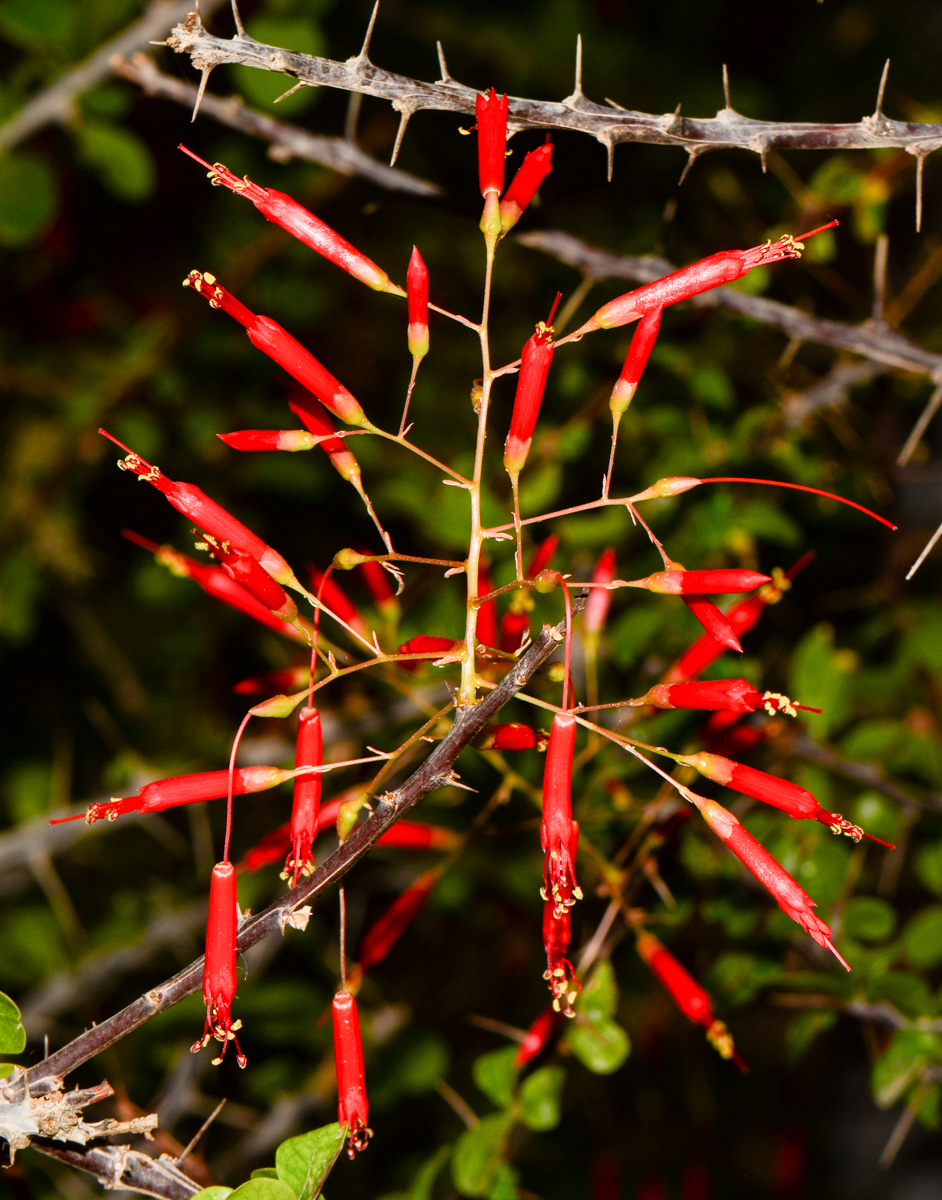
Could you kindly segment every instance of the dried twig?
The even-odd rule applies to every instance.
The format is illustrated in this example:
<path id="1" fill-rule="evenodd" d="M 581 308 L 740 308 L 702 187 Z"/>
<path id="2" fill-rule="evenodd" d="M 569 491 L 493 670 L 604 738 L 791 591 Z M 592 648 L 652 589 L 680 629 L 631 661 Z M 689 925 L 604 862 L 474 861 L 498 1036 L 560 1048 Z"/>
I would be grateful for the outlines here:
<path id="1" fill-rule="evenodd" d="M 441 195 L 441 190 L 437 185 L 397 168 L 380 163 L 347 139 L 312 134 L 300 127 L 279 121 L 247 107 L 239 97 L 218 98 L 208 94 L 201 101 L 200 114 L 268 143 L 271 157 L 282 162 L 295 158 L 318 163 L 346 176 L 357 175 L 384 189 L 427 197 Z M 113 56 L 110 69 L 117 75 L 138 85 L 149 95 L 171 99 L 192 110 L 197 96 L 197 87 L 161 72 L 149 55 L 141 53 L 129 57 Z"/>

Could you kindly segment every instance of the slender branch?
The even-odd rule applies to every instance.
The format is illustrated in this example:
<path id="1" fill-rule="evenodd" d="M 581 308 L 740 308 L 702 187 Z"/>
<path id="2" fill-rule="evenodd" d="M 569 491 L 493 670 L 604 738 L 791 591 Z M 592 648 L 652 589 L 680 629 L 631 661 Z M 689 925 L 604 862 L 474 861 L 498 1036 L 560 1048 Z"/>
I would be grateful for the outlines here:
<path id="1" fill-rule="evenodd" d="M 162 1155 L 157 1159 L 124 1145 L 106 1146 L 99 1145 L 85 1148 L 66 1148 L 54 1142 L 36 1139 L 31 1142 L 31 1148 L 94 1176 L 108 1189 L 127 1189 L 163 1200 L 187 1200 L 202 1189 L 202 1185 L 193 1180 L 177 1167 L 174 1160 L 167 1155 Z"/>
<path id="2" fill-rule="evenodd" d="M 683 302 L 694 307 L 724 309 L 777 328 L 792 338 L 848 351 L 892 368 L 904 370 L 942 382 L 942 354 L 918 346 L 885 324 L 867 321 L 857 325 L 816 317 L 782 303 L 753 295 L 725 285 Z M 638 284 L 650 282 L 676 270 L 675 264 L 656 256 L 633 257 L 613 254 L 596 248 L 573 236 L 558 230 L 525 232 L 517 239 L 523 244 L 546 253 L 597 281 L 608 279 L 625 279 Z"/>
<path id="3" fill-rule="evenodd" d="M 77 116 L 76 99 L 111 73 L 111 58 L 116 55 L 128 55 L 162 35 L 172 26 L 186 16 L 192 0 L 155 0 L 141 18 L 98 48 L 91 56 L 33 97 L 0 127 L 0 150 L 7 150 L 51 123 L 69 125 Z M 222 4 L 224 0 L 203 0 L 203 12 L 208 15 Z"/>
<path id="4" fill-rule="evenodd" d="M 902 148 L 919 160 L 942 146 L 942 124 L 893 121 L 878 111 L 854 124 L 754 121 L 726 107 L 710 118 L 687 118 L 677 112 L 655 115 L 625 109 L 613 103 L 598 104 L 586 99 L 580 89 L 558 103 L 513 97 L 509 102 L 509 126 L 512 131 L 531 129 L 564 129 L 582 132 L 600 142 L 609 153 L 617 143 L 636 142 L 678 146 L 693 159 L 707 151 L 722 148 L 741 148 L 765 157 L 771 149 L 869 149 Z M 421 110 L 447 111 L 466 116 L 474 115 L 476 91 L 449 78 L 433 83 L 418 81 L 374 66 L 364 54 L 342 62 L 280 49 L 241 35 L 223 40 L 208 33 L 195 11 L 173 30 L 166 43 L 176 52 L 189 55 L 195 68 L 205 73 L 222 64 L 235 63 L 288 75 L 307 85 L 332 87 L 388 100 L 405 120 Z"/>
<path id="5" fill-rule="evenodd" d="M 277 120 L 248 107 L 236 96 L 219 98 L 207 93 L 201 102 L 200 114 L 268 143 L 270 156 L 282 162 L 293 158 L 315 162 L 346 176 L 360 176 L 385 189 L 426 197 L 441 195 L 438 185 L 377 161 L 353 143 L 343 138 L 312 134 L 303 128 Z M 113 56 L 110 69 L 117 75 L 140 86 L 145 93 L 175 101 L 192 110 L 197 97 L 197 87 L 160 71 L 149 54 L 136 54 L 130 57 Z"/>
<path id="6" fill-rule="evenodd" d="M 373 814 L 310 877 L 255 916 L 243 921 L 236 946 L 241 953 L 271 933 L 283 933 L 290 914 L 340 880 L 352 866 L 367 854 L 380 835 L 429 792 L 455 781 L 454 761 L 499 710 L 520 691 L 563 641 L 564 621 L 555 627 L 545 626 L 539 637 L 495 688 L 476 703 L 458 711 L 451 729 L 426 759 L 400 787 L 379 797 Z M 41 1091 L 51 1079 L 61 1078 L 161 1012 L 165 1011 L 201 986 L 203 963 L 202 957 L 113 1015 L 85 1032 L 29 1070 L 26 1079 L 31 1092 Z"/>

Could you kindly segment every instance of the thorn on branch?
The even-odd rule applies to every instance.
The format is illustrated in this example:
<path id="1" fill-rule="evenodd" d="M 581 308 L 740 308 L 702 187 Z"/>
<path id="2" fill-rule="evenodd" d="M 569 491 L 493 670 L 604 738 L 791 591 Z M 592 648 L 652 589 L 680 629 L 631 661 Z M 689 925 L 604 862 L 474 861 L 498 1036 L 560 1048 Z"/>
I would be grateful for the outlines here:
<path id="1" fill-rule="evenodd" d="M 888 57 L 884 66 L 879 85 L 875 109 L 871 119 L 877 123 L 882 123 L 883 119 L 883 102 L 890 64 L 890 60 Z"/>
<path id="2" fill-rule="evenodd" d="M 444 86 L 453 85 L 460 86 L 456 80 L 451 76 L 448 70 L 441 41 L 437 41 L 436 44 L 440 75 L 437 83 Z"/>

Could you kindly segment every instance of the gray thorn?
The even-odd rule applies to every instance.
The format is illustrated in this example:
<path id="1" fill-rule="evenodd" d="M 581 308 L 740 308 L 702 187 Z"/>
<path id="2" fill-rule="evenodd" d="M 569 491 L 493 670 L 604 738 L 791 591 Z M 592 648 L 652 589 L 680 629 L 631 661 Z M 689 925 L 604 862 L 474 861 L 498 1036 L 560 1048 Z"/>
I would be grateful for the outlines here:
<path id="1" fill-rule="evenodd" d="M 210 73 L 213 68 L 209 67 L 203 69 L 201 73 L 201 78 L 191 118 L 191 123 L 195 122 L 203 98 Z"/>
<path id="2" fill-rule="evenodd" d="M 887 57 L 883 70 L 879 86 L 875 110 L 873 116 L 873 120 L 880 120 L 884 117 L 882 111 L 885 89 L 891 60 Z"/>
<path id="3" fill-rule="evenodd" d="M 917 157 L 916 186 L 916 200 L 915 217 L 916 233 L 921 232 L 922 215 L 923 207 L 923 184 L 924 164 L 927 153 L 920 153 Z"/>
<path id="4" fill-rule="evenodd" d="M 379 0 L 375 0 L 374 6 L 370 18 L 362 47 L 355 60 L 355 64 L 368 64 L 370 61 L 368 55 L 370 44 L 374 29 L 379 7 Z"/>
<path id="5" fill-rule="evenodd" d="M 442 85 L 453 84 L 458 82 L 449 74 L 441 41 L 436 42 L 437 53 L 441 77 L 437 82 Z"/>
<path id="6" fill-rule="evenodd" d="M 731 102 L 728 70 L 726 62 L 722 67 L 722 76 L 725 107 L 727 111 L 734 111 Z"/>
<path id="7" fill-rule="evenodd" d="M 687 148 L 688 159 L 678 181 L 678 186 L 682 185 L 690 171 L 693 164 L 700 154 L 704 152 L 703 148 Z"/>
<path id="8" fill-rule="evenodd" d="M 407 125 L 414 111 L 410 106 L 402 110 L 400 114 L 400 121 L 390 161 L 390 166 L 394 166 L 396 162 Z"/>
<path id="9" fill-rule="evenodd" d="M 244 27 L 242 23 L 238 7 L 237 0 L 231 0 L 231 6 L 234 20 L 238 36 L 242 37 L 246 36 Z"/>

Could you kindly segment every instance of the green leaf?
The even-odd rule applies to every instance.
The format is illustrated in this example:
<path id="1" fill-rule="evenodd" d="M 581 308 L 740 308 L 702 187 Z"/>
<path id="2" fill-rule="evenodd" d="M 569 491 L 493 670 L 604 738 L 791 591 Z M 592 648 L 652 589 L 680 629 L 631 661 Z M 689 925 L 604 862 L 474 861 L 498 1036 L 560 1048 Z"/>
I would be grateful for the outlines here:
<path id="1" fill-rule="evenodd" d="M 191 1200 L 224 1200 L 233 1193 L 233 1189 L 229 1187 L 221 1185 L 212 1185 L 202 1190 L 195 1195 Z"/>
<path id="2" fill-rule="evenodd" d="M 614 1015 L 617 1005 L 618 996 L 616 979 L 610 960 L 604 958 L 597 965 L 580 993 L 578 1004 L 580 1016 L 589 1022 L 597 1022 Z"/>
<path id="3" fill-rule="evenodd" d="M 881 1108 L 888 1108 L 897 1102 L 926 1066 L 942 1061 L 942 1045 L 936 1035 L 920 1030 L 908 1028 L 897 1031 L 893 1036 L 888 1046 L 875 1063 L 871 1078 L 871 1082 L 875 1103 Z"/>
<path id="4" fill-rule="evenodd" d="M 297 1200 L 296 1194 L 291 1187 L 277 1179 L 264 1178 L 252 1179 L 238 1187 L 234 1192 L 229 1193 L 234 1200 Z"/>
<path id="5" fill-rule="evenodd" d="M 16 1068 L 16 1064 L 10 1063 L 0 1063 L 0 1079 L 9 1076 Z"/>
<path id="6" fill-rule="evenodd" d="M 850 713 L 851 705 L 850 678 L 856 667 L 856 657 L 851 651 L 834 649 L 834 628 L 823 622 L 803 638 L 794 655 L 790 680 L 789 694 L 800 699 L 801 703 L 824 709 L 822 714 L 806 714 L 808 727 L 815 736 L 823 738 L 844 723 Z"/>
<path id="7" fill-rule="evenodd" d="M 930 891 L 937 896 L 942 896 L 942 841 L 922 847 L 916 856 L 914 865 L 916 874 L 920 882 Z"/>
<path id="8" fill-rule="evenodd" d="M 0 159 L 0 243 L 10 247 L 24 246 L 38 239 L 52 223 L 57 214 L 59 203 L 58 184 L 56 175 L 44 160 L 27 154 L 10 154 Z"/>
<path id="9" fill-rule="evenodd" d="M 624 1063 L 630 1051 L 630 1041 L 626 1032 L 612 1020 L 606 1019 L 596 1022 L 590 1022 L 578 1016 L 566 1035 L 568 1044 L 573 1054 L 594 1074 L 611 1074 Z"/>
<path id="10" fill-rule="evenodd" d="M 786 1058 L 792 1066 L 801 1058 L 818 1036 L 832 1027 L 836 1023 L 837 1013 L 832 1010 L 819 1010 L 799 1013 L 789 1021 L 785 1034 L 784 1043 Z"/>
<path id="11" fill-rule="evenodd" d="M 22 1024 L 20 1011 L 15 1003 L 6 995 L 0 992 L 0 1054 L 19 1054 L 25 1049 L 27 1037 L 26 1031 Z"/>
<path id="12" fill-rule="evenodd" d="M 432 1192 L 435 1181 L 440 1170 L 451 1154 L 451 1147 L 447 1145 L 442 1145 L 434 1156 L 422 1165 L 416 1173 L 408 1189 L 404 1191 L 387 1194 L 379 1200 L 432 1200 Z"/>
<path id="13" fill-rule="evenodd" d="M 310 1200 L 317 1195 L 341 1152 L 345 1139 L 345 1131 L 337 1122 L 290 1139 L 280 1145 L 276 1152 L 276 1167 L 279 1180 L 290 1186 L 300 1200 Z"/>
<path id="14" fill-rule="evenodd" d="M 518 1174 L 509 1163 L 503 1162 L 499 1165 L 495 1174 L 494 1184 L 488 1194 L 488 1200 L 516 1200 L 519 1194 L 517 1182 Z"/>
<path id="15" fill-rule="evenodd" d="M 520 1089 L 521 1116 L 524 1124 L 533 1131 L 546 1131 L 554 1128 L 559 1122 L 561 1114 L 561 1094 L 566 1075 L 564 1068 L 556 1065 L 547 1065 L 535 1071 L 524 1079 Z"/>
<path id="16" fill-rule="evenodd" d="M 82 123 L 75 131 L 80 159 L 97 172 L 104 187 L 119 199 L 129 202 L 141 202 L 152 194 L 156 180 L 155 166 L 149 150 L 143 140 L 126 128 L 109 122 L 88 120 Z"/>
<path id="17" fill-rule="evenodd" d="M 265 1167 L 256 1169 L 251 1172 L 250 1179 L 278 1179 L 277 1169 L 273 1167 Z"/>
<path id="18" fill-rule="evenodd" d="M 452 1161 L 452 1177 L 456 1188 L 463 1195 L 471 1197 L 487 1196 L 495 1185 L 502 1160 L 506 1136 L 514 1120 L 508 1113 L 497 1113 L 484 1118 L 476 1125 L 466 1130 L 457 1141 Z"/>
<path id="19" fill-rule="evenodd" d="M 505 1108 L 511 1103 L 516 1082 L 517 1069 L 514 1061 L 517 1053 L 517 1047 L 509 1046 L 491 1052 L 477 1058 L 472 1065 L 472 1073 L 474 1080 L 480 1091 L 498 1107 Z"/>
<path id="20" fill-rule="evenodd" d="M 11 42 L 29 51 L 40 53 L 61 53 L 66 51 L 73 36 L 81 9 L 67 0 L 5 0 L 0 6 L 0 32 Z"/>
<path id="21" fill-rule="evenodd" d="M 933 905 L 925 908 L 914 916 L 907 924 L 903 931 L 902 940 L 906 955 L 910 963 L 917 968 L 931 968 L 942 963 L 942 905 Z"/>
<path id="22" fill-rule="evenodd" d="M 856 896 L 849 901 L 844 914 L 843 931 L 850 936 L 866 942 L 881 942 L 890 937 L 895 926 L 896 916 L 894 908 L 887 902 L 876 897 Z"/>

